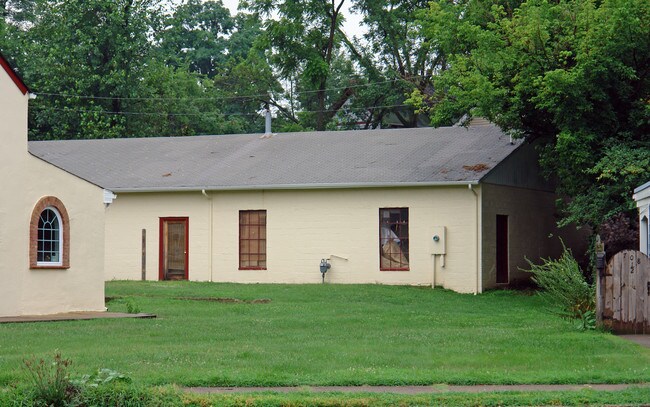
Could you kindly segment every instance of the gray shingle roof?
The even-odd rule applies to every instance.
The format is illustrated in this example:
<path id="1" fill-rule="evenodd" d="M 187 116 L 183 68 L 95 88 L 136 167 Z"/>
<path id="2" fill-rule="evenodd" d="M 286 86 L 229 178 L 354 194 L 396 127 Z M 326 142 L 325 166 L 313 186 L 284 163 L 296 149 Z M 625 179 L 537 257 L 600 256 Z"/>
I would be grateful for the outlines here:
<path id="1" fill-rule="evenodd" d="M 467 128 L 459 127 L 292 133 L 279 133 L 270 138 L 261 138 L 258 134 L 156 138 L 144 138 L 29 142 L 29 151 L 35 156 L 93 183 L 116 192 L 165 190 L 307 188 L 361 186 L 417 185 L 477 182 L 518 146 L 509 142 L 509 137 L 494 125 L 480 125 Z"/>

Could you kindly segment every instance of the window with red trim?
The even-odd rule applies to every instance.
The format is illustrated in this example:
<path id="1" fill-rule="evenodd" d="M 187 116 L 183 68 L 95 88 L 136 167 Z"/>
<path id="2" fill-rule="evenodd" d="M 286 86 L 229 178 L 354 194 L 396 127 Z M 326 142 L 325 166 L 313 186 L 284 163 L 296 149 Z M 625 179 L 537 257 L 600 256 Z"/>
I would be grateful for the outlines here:
<path id="1" fill-rule="evenodd" d="M 385 271 L 409 271 L 409 221 L 408 208 L 383 208 L 379 210 L 379 240 L 380 270 Z"/>
<path id="2" fill-rule="evenodd" d="M 266 270 L 266 210 L 246 210 L 239 212 L 239 269 Z"/>
<path id="3" fill-rule="evenodd" d="M 49 196 L 40 199 L 33 209 L 30 224 L 30 268 L 35 269 L 41 268 L 52 269 L 66 269 L 70 267 L 69 251 L 70 245 L 70 232 L 69 219 L 66 208 L 58 198 Z"/>

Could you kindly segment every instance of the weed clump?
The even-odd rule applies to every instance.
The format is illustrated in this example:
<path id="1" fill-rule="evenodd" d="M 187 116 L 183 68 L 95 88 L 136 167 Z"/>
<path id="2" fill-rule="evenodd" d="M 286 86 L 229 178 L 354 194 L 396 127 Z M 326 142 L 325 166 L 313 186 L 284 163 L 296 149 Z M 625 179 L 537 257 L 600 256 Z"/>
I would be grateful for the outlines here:
<path id="1" fill-rule="evenodd" d="M 64 359 L 61 355 L 61 353 L 57 351 L 52 362 L 47 362 L 43 359 L 37 359 L 33 358 L 24 360 L 25 369 L 29 377 L 32 388 L 34 400 L 43 405 L 56 407 L 65 406 L 72 400 L 78 391 L 77 387 L 73 385 L 69 377 L 68 369 L 72 362 L 68 359 Z"/>
<path id="2" fill-rule="evenodd" d="M 576 327 L 582 330 L 595 328 L 596 321 L 595 314 L 595 287 L 587 282 L 581 269 L 571 251 L 563 245 L 562 255 L 556 260 L 544 259 L 542 264 L 536 265 L 527 259 L 531 269 L 527 271 L 533 274 L 532 279 L 542 290 L 538 293 L 552 309 L 563 317 L 578 321 Z"/>

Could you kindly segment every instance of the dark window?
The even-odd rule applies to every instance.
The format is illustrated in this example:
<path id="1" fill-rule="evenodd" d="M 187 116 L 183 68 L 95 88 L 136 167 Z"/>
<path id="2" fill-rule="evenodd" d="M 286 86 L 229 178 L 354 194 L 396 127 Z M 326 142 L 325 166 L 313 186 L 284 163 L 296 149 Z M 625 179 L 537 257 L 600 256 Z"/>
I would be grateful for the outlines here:
<path id="1" fill-rule="evenodd" d="M 380 269 L 384 271 L 397 270 L 409 270 L 409 223 L 408 208 L 384 208 L 379 210 L 379 239 Z"/>
<path id="2" fill-rule="evenodd" d="M 239 269 L 266 269 L 266 210 L 248 210 L 239 212 Z"/>

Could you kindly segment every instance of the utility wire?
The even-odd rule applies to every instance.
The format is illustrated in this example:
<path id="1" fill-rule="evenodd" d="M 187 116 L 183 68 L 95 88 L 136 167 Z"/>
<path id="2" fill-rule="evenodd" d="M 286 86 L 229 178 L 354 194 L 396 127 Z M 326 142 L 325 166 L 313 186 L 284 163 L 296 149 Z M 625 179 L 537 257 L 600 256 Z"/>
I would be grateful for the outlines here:
<path id="1" fill-rule="evenodd" d="M 97 110 L 79 109 L 61 108 L 45 106 L 36 106 L 32 109 L 39 110 L 50 110 L 66 112 L 91 113 L 100 113 L 112 115 L 130 115 L 153 116 L 203 116 L 207 115 L 222 116 L 252 116 L 263 117 L 259 114 L 255 113 L 233 113 L 211 112 L 189 113 L 176 113 L 154 112 L 144 112 L 114 111 Z M 297 113 L 325 113 L 343 111 L 364 111 L 374 109 L 383 109 L 404 107 L 408 107 L 411 105 L 401 104 L 395 105 L 373 106 L 366 107 L 354 108 L 329 109 L 325 110 L 300 111 Z"/>
<path id="2" fill-rule="evenodd" d="M 225 96 L 211 97 L 186 97 L 176 98 L 154 97 L 117 97 L 103 96 L 79 95 L 59 93 L 37 92 L 31 92 L 38 96 L 53 97 L 60 97 L 84 99 L 111 100 L 175 100 L 179 101 L 186 100 L 241 100 L 263 98 L 267 98 L 269 94 Z M 381 84 L 392 83 L 400 81 L 406 81 L 406 79 L 398 78 L 389 80 L 365 84 L 351 85 L 343 87 L 326 88 L 322 91 L 328 91 L 343 90 L 353 88 L 367 87 Z M 294 92 L 294 95 L 303 95 L 321 92 L 321 90 L 311 90 L 307 91 Z M 413 75 L 412 78 L 423 77 L 423 75 Z"/>

